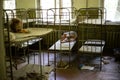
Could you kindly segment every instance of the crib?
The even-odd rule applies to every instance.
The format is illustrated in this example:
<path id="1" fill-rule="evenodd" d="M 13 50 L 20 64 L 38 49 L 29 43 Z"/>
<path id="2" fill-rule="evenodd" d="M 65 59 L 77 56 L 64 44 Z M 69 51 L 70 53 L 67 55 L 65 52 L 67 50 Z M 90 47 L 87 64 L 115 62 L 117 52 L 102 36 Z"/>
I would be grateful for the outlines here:
<path id="1" fill-rule="evenodd" d="M 105 15 L 102 9 L 100 8 L 81 8 L 80 10 L 79 8 L 78 15 L 78 19 L 77 23 L 78 21 L 79 33 L 79 42 L 81 46 L 80 47 L 78 51 L 79 51 L 79 54 L 77 54 L 81 56 L 80 59 L 81 57 L 80 63 L 78 64 L 83 65 L 85 65 L 81 67 L 81 69 L 85 69 L 87 68 L 91 70 L 91 69 L 94 70 L 102 70 L 102 57 L 105 44 L 105 40 L 103 39 L 105 39 L 103 35 L 104 34 L 103 31 L 103 25 L 105 25 L 105 19 L 103 19 L 103 15 Z M 92 60 L 96 57 L 100 58 L 95 62 Z M 87 60 L 83 60 L 82 58 L 86 59 Z"/>
<path id="2" fill-rule="evenodd" d="M 15 79 L 16 80 L 20 78 L 25 78 L 25 76 L 28 77 L 26 74 L 26 73 L 31 74 L 31 73 L 36 74 L 36 76 L 45 80 L 47 80 L 50 72 L 54 69 L 52 68 L 54 67 L 48 66 L 43 65 L 42 59 L 41 58 L 45 56 L 41 56 L 41 41 L 43 40 L 43 36 L 48 36 L 46 35 L 50 33 L 54 30 L 53 29 L 45 27 L 46 28 L 40 28 L 33 25 L 34 24 L 30 25 L 33 27 L 30 27 L 29 23 L 35 23 L 32 20 L 28 21 L 29 20 L 27 14 L 28 16 L 28 14 L 27 10 L 24 10 L 24 14 L 20 14 L 19 13 L 19 18 L 23 21 L 23 28 L 30 31 L 29 33 L 16 33 L 10 32 L 9 25 L 11 19 L 13 18 L 17 18 L 18 16 L 18 14 L 16 12 L 20 13 L 19 12 L 23 11 L 23 9 L 16 9 L 16 11 L 14 10 L 4 10 L 5 17 L 4 18 L 5 27 L 4 28 L 4 33 L 3 33 L 5 37 L 4 40 L 5 40 L 6 48 L 6 52 L 8 52 L 8 57 L 10 58 L 9 62 L 10 60 L 10 66 L 11 80 Z M 24 59 L 25 61 L 27 60 L 28 62 L 28 64 L 19 69 L 17 69 L 17 65 L 16 68 L 17 70 L 13 70 L 12 66 L 13 60 L 13 56 L 11 54 L 11 47 L 14 46 L 15 46 L 15 53 L 18 49 L 23 48 L 24 52 L 23 51 L 24 55 Z M 39 53 L 38 56 L 38 60 L 37 64 L 36 62 L 30 63 L 29 61 L 30 57 L 29 59 L 29 52 L 31 51 L 37 51 Z M 35 50 L 29 49 L 29 46 L 34 44 L 35 43 L 38 42 L 38 47 L 37 49 L 39 50 Z M 7 51 L 7 48 L 9 48 L 9 51 Z M 20 72 L 22 72 L 23 75 L 22 76 Z M 27 53 L 26 55 L 26 50 L 28 50 Z M 22 16 L 22 18 L 20 18 L 21 16 Z M 24 16 L 25 16 L 24 19 L 23 16 Z M 11 14 L 8 14 L 9 13 Z M 26 58 L 27 56 L 27 59 Z"/>
<path id="3" fill-rule="evenodd" d="M 70 66 L 70 62 L 72 51 L 73 48 L 76 43 L 76 40 L 62 43 L 61 42 L 61 36 L 62 34 L 67 32 L 69 35 L 72 30 L 72 26 L 75 26 L 75 29 L 77 29 L 76 22 L 75 23 L 76 17 L 76 9 L 74 8 L 71 9 L 72 11 L 69 10 L 69 8 L 59 8 L 43 9 L 31 8 L 29 9 L 23 9 L 5 10 L 5 11 L 8 16 L 9 17 L 5 17 L 5 27 L 4 31 L 8 33 L 8 35 L 4 35 L 7 37 L 4 39 L 9 39 L 8 43 L 9 42 L 10 43 L 9 47 L 14 46 L 18 48 L 16 49 L 23 48 L 24 50 L 24 55 L 27 50 L 27 53 L 34 50 L 29 49 L 29 46 L 34 44 L 34 43 L 38 42 L 39 46 L 38 50 L 37 50 L 39 54 L 38 55 L 38 60 L 36 64 L 35 60 L 33 63 L 30 63 L 29 58 L 30 57 L 28 53 L 27 56 L 27 60 L 28 64 L 17 70 L 13 71 L 11 66 L 11 78 L 13 79 L 17 79 L 26 77 L 27 74 L 25 73 L 34 73 L 34 72 L 39 74 L 39 76 L 45 80 L 47 80 L 50 72 L 54 70 L 54 72 L 55 72 L 57 68 L 56 64 L 57 62 L 56 55 L 58 55 L 57 53 L 63 54 L 64 53 L 68 55 L 67 57 L 69 58 L 67 62 L 65 60 L 66 68 Z M 19 18 L 22 20 L 23 24 L 23 29 L 30 31 L 30 33 L 14 33 L 10 32 L 8 27 L 10 22 L 12 18 Z M 45 41 L 46 47 L 48 50 L 48 66 L 41 64 L 45 62 L 42 60 L 40 60 L 44 58 L 44 56 L 41 56 L 41 41 Z M 53 64 L 51 67 L 49 63 L 50 62 L 49 58 L 50 52 L 53 52 L 54 54 L 54 59 Z M 57 10 L 63 11 L 59 13 L 61 14 L 56 15 L 55 12 Z M 68 28 L 66 29 L 62 29 L 62 26 L 66 26 Z M 60 45 L 62 44 L 64 48 L 62 51 Z M 59 48 L 54 48 L 56 44 L 57 44 Z M 60 60 L 61 62 L 64 62 L 64 61 L 62 61 L 62 57 L 61 55 Z M 24 73 L 21 75 L 20 71 Z M 44 14 L 48 15 L 46 16 L 42 15 Z M 73 31 L 77 33 L 77 30 Z M 11 54 L 11 58 L 13 57 Z M 26 60 L 26 58 L 23 59 Z M 10 13 L 9 15 L 7 14 Z M 7 18 L 7 22 L 6 20 Z M 34 51 L 36 51 L 35 49 Z"/>
<path id="4" fill-rule="evenodd" d="M 74 16 L 75 12 L 74 9 L 71 13 L 69 10 L 69 8 L 51 8 L 48 10 L 48 14 L 49 12 L 53 12 L 54 16 L 54 28 L 53 39 L 53 43 L 48 49 L 48 58 L 49 56 L 50 52 L 51 53 L 55 54 L 53 55 L 55 56 L 53 61 L 51 61 L 48 59 L 48 63 L 49 61 L 48 65 L 50 65 L 54 64 L 56 70 L 57 69 L 68 69 L 66 68 L 70 67 L 71 56 L 73 49 L 74 45 L 76 44 L 76 40 L 70 41 L 65 41 L 65 42 L 63 41 L 62 43 L 61 36 L 63 36 L 64 33 L 67 33 L 69 35 L 72 33 L 70 32 L 75 32 L 77 35 L 77 32 L 76 31 L 72 31 L 72 26 L 77 27 L 75 22 L 70 22 L 74 19 L 75 19 L 76 16 L 75 15 Z M 67 54 L 68 60 L 66 61 L 63 60 L 62 54 Z M 59 14 L 55 14 L 55 11 L 58 10 L 61 12 Z M 62 26 L 66 26 L 67 28 L 68 29 L 63 29 Z M 74 14 L 72 15 L 72 14 L 74 11 Z M 70 17 L 71 15 L 73 16 L 72 17 Z M 58 57 L 59 56 L 61 57 Z"/>

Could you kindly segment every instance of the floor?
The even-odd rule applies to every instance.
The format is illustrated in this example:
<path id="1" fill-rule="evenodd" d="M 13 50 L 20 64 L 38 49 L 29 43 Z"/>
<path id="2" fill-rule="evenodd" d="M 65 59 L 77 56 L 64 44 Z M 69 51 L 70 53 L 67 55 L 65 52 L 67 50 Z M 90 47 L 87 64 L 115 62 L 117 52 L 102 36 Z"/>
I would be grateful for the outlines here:
<path id="1" fill-rule="evenodd" d="M 79 66 L 79 61 L 77 57 L 78 57 L 78 55 L 72 54 L 71 60 L 70 63 L 70 67 L 69 67 L 66 69 L 55 69 L 56 71 L 54 72 L 53 70 L 49 75 L 49 76 L 48 80 L 120 80 L 120 73 L 118 67 L 118 62 L 116 62 L 114 57 L 105 55 L 104 58 L 108 63 L 107 64 L 103 64 L 101 72 L 100 70 L 81 70 Z M 33 63 L 39 63 L 40 55 L 37 53 L 33 54 L 35 55 L 31 54 L 30 57 L 30 61 L 28 62 Z M 42 64 L 47 65 L 48 65 L 48 55 L 46 51 L 45 51 L 41 53 L 42 58 L 41 61 L 42 59 Z M 65 61 L 69 61 L 68 56 L 67 54 L 64 54 L 60 55 L 56 55 L 56 56 L 57 61 L 59 61 L 61 56 L 62 56 L 62 60 Z M 54 58 L 54 53 L 50 53 L 49 58 L 51 66 L 52 65 Z M 25 65 L 26 64 L 28 63 L 25 62 L 20 63 L 18 65 L 18 69 L 19 69 Z M 59 54 L 58 52 L 57 54 Z"/>

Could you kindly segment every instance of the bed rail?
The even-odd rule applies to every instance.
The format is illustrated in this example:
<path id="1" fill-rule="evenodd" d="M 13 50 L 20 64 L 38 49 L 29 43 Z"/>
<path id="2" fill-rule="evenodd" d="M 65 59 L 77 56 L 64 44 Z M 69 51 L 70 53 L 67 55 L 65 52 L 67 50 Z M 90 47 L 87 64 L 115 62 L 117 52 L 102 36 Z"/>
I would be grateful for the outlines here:
<path id="1" fill-rule="evenodd" d="M 99 70 L 97 69 L 101 70 L 102 68 L 102 55 L 105 43 L 104 41 L 104 45 L 102 44 L 104 40 L 103 39 L 103 23 L 104 25 L 103 20 L 103 10 L 100 8 L 82 8 L 78 10 L 78 13 L 77 20 L 79 32 L 78 34 L 81 47 L 80 46 L 79 52 L 83 57 L 85 56 L 86 58 L 85 59 L 86 61 L 82 64 L 85 64 L 86 63 L 94 68 L 95 67 L 91 65 L 93 64 L 94 65 L 98 65 L 96 66 L 100 67 L 96 69 Z M 96 56 L 100 58 L 99 62 L 95 63 L 91 61 L 91 60 L 95 58 Z M 90 44 L 86 44 L 85 42 L 87 41 L 91 43 Z M 100 44 L 99 45 L 95 42 L 98 41 Z M 86 59 L 90 58 L 89 59 L 89 60 Z"/>

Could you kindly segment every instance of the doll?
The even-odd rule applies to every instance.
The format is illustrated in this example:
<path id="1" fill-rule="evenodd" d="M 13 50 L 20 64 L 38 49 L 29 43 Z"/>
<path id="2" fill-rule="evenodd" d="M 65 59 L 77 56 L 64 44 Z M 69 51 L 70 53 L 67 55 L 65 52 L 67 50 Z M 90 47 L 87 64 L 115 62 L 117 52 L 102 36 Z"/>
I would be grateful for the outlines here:
<path id="1" fill-rule="evenodd" d="M 70 31 L 68 32 L 64 32 L 62 36 L 61 37 L 61 42 L 66 42 L 75 41 L 77 37 L 77 33 L 74 31 Z"/>
<path id="2" fill-rule="evenodd" d="M 17 33 L 28 33 L 30 31 L 23 29 L 23 24 L 21 20 L 17 18 L 13 18 L 11 21 L 10 27 L 12 32 Z"/>

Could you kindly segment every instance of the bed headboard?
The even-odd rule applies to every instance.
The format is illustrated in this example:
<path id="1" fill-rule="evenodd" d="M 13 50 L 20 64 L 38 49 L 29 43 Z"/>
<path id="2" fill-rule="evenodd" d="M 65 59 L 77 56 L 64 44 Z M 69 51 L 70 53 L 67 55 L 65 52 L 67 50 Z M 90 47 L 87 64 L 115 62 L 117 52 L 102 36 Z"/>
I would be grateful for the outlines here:
<path id="1" fill-rule="evenodd" d="M 26 9 L 22 8 L 18 8 L 20 9 L 14 9 L 14 11 L 16 11 L 16 12 L 15 16 L 18 18 L 22 19 L 26 19 Z"/>
<path id="2" fill-rule="evenodd" d="M 86 18 L 91 19 L 97 19 L 99 16 L 99 9 L 95 8 L 91 8 L 87 9 L 88 8 L 85 9 L 83 8 L 79 10 L 79 13 L 81 13 L 81 15 L 85 16 L 89 16 Z M 96 16 L 95 17 L 95 15 L 96 15 Z"/>
<path id="3" fill-rule="evenodd" d="M 28 9 L 27 14 L 28 19 L 35 19 L 36 17 L 36 13 L 35 9 Z"/>

